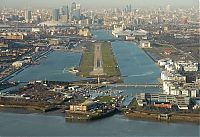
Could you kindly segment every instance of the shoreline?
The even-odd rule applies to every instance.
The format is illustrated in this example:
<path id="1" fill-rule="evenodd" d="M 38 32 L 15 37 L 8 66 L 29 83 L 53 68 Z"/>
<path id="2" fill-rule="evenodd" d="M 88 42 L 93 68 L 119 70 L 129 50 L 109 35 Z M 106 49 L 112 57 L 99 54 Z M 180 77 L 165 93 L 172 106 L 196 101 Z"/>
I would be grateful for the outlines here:
<path id="1" fill-rule="evenodd" d="M 187 116 L 182 116 L 181 118 L 181 115 L 173 115 L 176 117 L 172 118 L 171 116 L 170 120 L 160 119 L 158 119 L 158 114 L 152 113 L 144 113 L 138 112 L 132 113 L 120 112 L 122 113 L 117 113 L 113 115 L 110 116 L 112 116 L 116 115 L 116 114 L 124 116 L 126 119 L 131 120 L 144 121 L 148 121 L 164 123 L 175 123 L 182 124 L 187 123 L 191 124 L 200 125 L 200 121 L 196 119 L 192 119 Z M 0 107 L 0 113 L 4 113 L 21 114 L 34 114 L 48 116 L 60 116 L 64 118 L 65 118 L 66 114 L 64 113 L 60 110 L 45 112 L 38 110 L 29 109 L 23 108 L 4 108 Z M 83 122 L 90 122 L 90 120 L 87 120 Z M 78 121 L 73 121 L 72 119 L 72 122 L 76 122 Z M 195 117 L 189 116 L 193 118 Z M 94 121 L 96 120 L 91 120 Z M 199 118 L 200 120 L 200 117 Z"/>
<path id="2" fill-rule="evenodd" d="M 32 65 L 33 64 L 27 64 L 18 69 L 13 71 L 8 75 L 0 79 L 0 82 L 2 82 L 10 80 L 13 76 L 14 75 L 16 75 L 27 68 L 28 67 Z M 40 55 L 36 57 L 33 61 L 37 61 L 41 59 L 43 56 L 47 55 L 51 52 L 53 51 L 50 49 L 46 51 Z"/>
<path id="3" fill-rule="evenodd" d="M 151 54 L 152 53 L 150 53 L 143 48 L 141 48 L 145 53 L 148 57 L 154 61 L 155 64 L 157 61 Z"/>
<path id="4" fill-rule="evenodd" d="M 148 121 L 152 121 L 168 123 L 188 123 L 200 125 L 200 117 L 194 117 L 191 115 L 187 114 L 183 115 L 179 114 L 173 114 L 167 119 L 163 118 L 162 120 L 162 118 L 158 118 L 159 115 L 162 115 L 160 114 L 158 114 L 151 112 L 148 113 L 137 111 L 133 112 L 124 112 L 123 115 L 127 118 L 131 120 L 137 120 Z"/>
<path id="5" fill-rule="evenodd" d="M 20 114 L 36 114 L 41 115 L 56 116 L 63 116 L 64 118 L 65 114 L 63 112 L 59 111 L 60 110 L 54 111 L 44 112 L 40 110 L 29 109 L 25 108 L 4 108 L 0 107 L 0 113 L 5 113 Z"/>

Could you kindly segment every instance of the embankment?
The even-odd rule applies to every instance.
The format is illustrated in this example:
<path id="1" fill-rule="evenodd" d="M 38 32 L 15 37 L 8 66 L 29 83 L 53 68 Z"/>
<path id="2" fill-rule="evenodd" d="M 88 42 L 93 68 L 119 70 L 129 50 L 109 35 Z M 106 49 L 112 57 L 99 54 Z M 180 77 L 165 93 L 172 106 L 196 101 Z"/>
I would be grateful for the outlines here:
<path id="1" fill-rule="evenodd" d="M 175 122 L 183 123 L 187 122 L 191 123 L 200 124 L 200 118 L 199 114 L 189 114 L 175 113 L 167 114 L 167 116 L 162 118 L 161 117 L 162 114 L 146 112 L 142 112 L 138 111 L 128 112 L 129 111 L 125 112 L 124 111 L 124 115 L 128 118 L 130 119 L 147 120 L 153 121 L 168 122 L 173 122 L 177 123 Z M 165 113 L 164 115 L 166 115 Z"/>

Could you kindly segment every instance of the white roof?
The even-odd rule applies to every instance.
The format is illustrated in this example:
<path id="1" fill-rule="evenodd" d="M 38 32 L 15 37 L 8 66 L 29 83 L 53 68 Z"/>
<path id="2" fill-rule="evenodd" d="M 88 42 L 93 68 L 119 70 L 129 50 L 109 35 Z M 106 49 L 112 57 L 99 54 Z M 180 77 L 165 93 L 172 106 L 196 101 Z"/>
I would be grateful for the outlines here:
<path id="1" fill-rule="evenodd" d="M 45 26 L 43 25 L 50 26 L 65 26 L 69 24 L 67 24 L 62 22 L 56 21 L 47 21 L 45 22 L 39 23 L 38 26 Z"/>

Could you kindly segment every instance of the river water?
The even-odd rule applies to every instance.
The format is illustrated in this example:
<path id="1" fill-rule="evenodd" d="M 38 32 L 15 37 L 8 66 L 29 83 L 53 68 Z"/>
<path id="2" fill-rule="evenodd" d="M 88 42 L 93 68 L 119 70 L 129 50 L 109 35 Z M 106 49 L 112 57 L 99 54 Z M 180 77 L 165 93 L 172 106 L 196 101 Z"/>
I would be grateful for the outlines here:
<path id="1" fill-rule="evenodd" d="M 65 121 L 64 117 L 60 116 L 53 116 L 38 114 L 18 114 L 12 113 L 0 112 L 0 136 L 119 136 L 123 137 L 128 136 L 199 136 L 199 131 L 200 127 L 194 124 L 176 123 L 167 123 L 153 122 L 137 120 L 130 120 L 121 115 L 117 115 L 104 119 L 96 121 L 85 123 L 73 123 Z M 121 72 L 125 83 L 157 83 L 157 79 L 160 74 L 160 70 L 148 56 L 135 44 L 131 42 L 116 41 L 112 42 L 113 52 L 115 56 Z M 31 66 L 15 76 L 11 80 L 19 81 L 40 80 L 45 79 L 50 80 L 71 81 L 75 80 L 79 80 L 79 78 L 63 70 L 67 68 L 78 65 L 81 55 L 77 53 L 55 52 L 49 54 L 47 59 L 40 60 L 40 65 Z M 134 95 L 138 92 L 157 92 L 160 90 L 156 88 L 125 88 L 123 94 L 130 95 L 126 100 L 127 105 L 131 101 L 131 96 Z M 114 39 L 111 34 L 103 30 L 93 32 L 95 39 L 102 40 L 108 39 L 106 40 Z"/>
<path id="2" fill-rule="evenodd" d="M 46 56 L 48 57 L 43 59 L 39 61 L 39 65 L 32 65 L 27 68 L 20 73 L 14 76 L 10 81 L 20 81 L 22 82 L 34 80 L 46 80 L 65 81 L 73 81 L 78 79 L 78 77 L 74 76 L 74 75 L 67 72 L 67 71 L 70 67 L 77 66 L 79 65 L 79 61 L 81 57 L 81 54 L 79 53 L 67 52 L 69 53 L 63 52 L 61 52 L 55 51 Z"/>

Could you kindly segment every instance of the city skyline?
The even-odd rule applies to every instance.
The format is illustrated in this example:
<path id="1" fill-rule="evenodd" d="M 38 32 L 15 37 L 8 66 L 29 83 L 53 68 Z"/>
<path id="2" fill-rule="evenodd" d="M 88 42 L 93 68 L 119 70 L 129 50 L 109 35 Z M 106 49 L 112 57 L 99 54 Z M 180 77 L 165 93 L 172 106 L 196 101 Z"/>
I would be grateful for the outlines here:
<path id="1" fill-rule="evenodd" d="M 181 7 L 199 7 L 199 0 L 194 0 L 186 1 L 182 2 L 182 0 L 175 0 L 177 1 L 171 0 L 164 1 L 156 0 L 151 0 L 153 1 L 145 0 L 108 0 L 110 1 L 104 0 L 99 1 L 97 0 L 90 0 L 84 1 L 86 0 L 58 0 L 60 1 L 52 0 L 42 0 L 44 1 L 36 0 L 29 0 L 28 2 L 25 0 L 15 0 L 13 3 L 13 0 L 1 0 L 3 4 L 2 3 L 1 9 L 2 7 L 21 8 L 29 7 L 32 8 L 44 8 L 42 7 L 53 8 L 58 7 L 66 4 L 70 4 L 73 2 L 79 3 L 84 6 L 82 7 L 94 9 L 99 8 L 122 8 L 127 4 L 132 4 L 133 6 L 133 8 L 151 7 L 164 7 L 167 5 L 171 5 L 172 8 Z M 94 6 L 95 3 L 95 8 Z"/>

